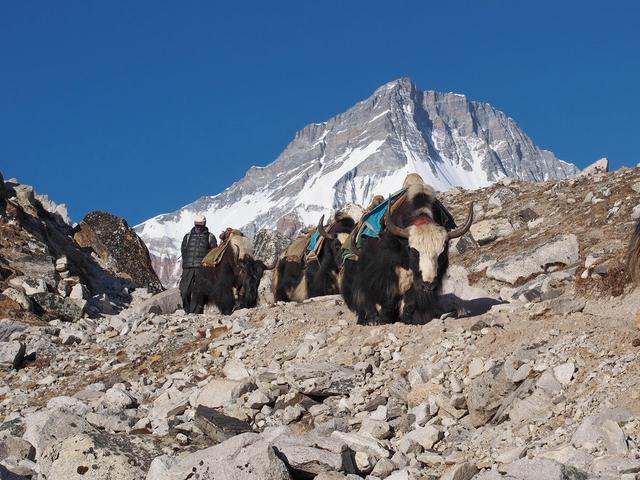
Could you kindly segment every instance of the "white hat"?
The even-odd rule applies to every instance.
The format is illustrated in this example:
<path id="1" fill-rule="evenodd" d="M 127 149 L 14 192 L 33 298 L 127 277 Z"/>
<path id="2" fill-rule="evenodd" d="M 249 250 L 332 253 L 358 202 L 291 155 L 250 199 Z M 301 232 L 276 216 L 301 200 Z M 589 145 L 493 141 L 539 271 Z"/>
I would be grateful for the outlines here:
<path id="1" fill-rule="evenodd" d="M 203 215 L 197 215 L 194 220 L 194 224 L 197 225 L 203 226 L 206 225 L 206 217 Z"/>

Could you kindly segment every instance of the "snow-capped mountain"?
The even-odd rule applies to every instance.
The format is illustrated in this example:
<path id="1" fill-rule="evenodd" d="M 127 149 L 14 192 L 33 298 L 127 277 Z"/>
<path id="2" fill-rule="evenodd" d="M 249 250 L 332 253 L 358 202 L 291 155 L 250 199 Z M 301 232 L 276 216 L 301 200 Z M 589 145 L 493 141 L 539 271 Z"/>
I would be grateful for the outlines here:
<path id="1" fill-rule="evenodd" d="M 456 186 L 472 189 L 486 186 L 502 177 L 510 177 L 533 181 L 572 176 L 578 171 L 574 165 L 557 159 L 552 152 L 539 149 L 511 118 L 486 103 L 470 101 L 464 95 L 419 90 L 410 79 L 403 78 L 383 85 L 367 99 L 325 122 L 304 126 L 276 160 L 265 167 L 252 167 L 243 178 L 219 194 L 200 198 L 174 212 L 157 216 L 137 226 L 136 231 L 148 245 L 158 273 L 165 285 L 174 284 L 180 270 L 180 243 L 183 235 L 191 228 L 195 214 L 206 214 L 210 231 L 218 233 L 228 226 L 239 228 L 251 235 L 261 228 L 289 228 L 293 225 L 316 224 L 321 214 L 329 215 L 333 209 L 347 202 L 366 205 L 375 194 L 387 195 L 399 189 L 406 174 L 416 172 L 440 191 Z"/>

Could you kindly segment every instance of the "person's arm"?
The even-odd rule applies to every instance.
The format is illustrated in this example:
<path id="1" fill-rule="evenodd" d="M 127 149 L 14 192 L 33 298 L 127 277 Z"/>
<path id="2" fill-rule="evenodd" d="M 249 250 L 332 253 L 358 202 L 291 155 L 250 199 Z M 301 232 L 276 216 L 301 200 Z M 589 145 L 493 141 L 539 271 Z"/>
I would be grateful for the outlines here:
<path id="1" fill-rule="evenodd" d="M 209 249 L 212 249 L 218 247 L 216 238 L 214 234 L 210 233 L 209 236 Z"/>
<path id="2" fill-rule="evenodd" d="M 181 255 L 184 259 L 187 246 L 189 235 L 190 234 L 186 234 L 183 238 L 183 239 L 181 247 Z"/>

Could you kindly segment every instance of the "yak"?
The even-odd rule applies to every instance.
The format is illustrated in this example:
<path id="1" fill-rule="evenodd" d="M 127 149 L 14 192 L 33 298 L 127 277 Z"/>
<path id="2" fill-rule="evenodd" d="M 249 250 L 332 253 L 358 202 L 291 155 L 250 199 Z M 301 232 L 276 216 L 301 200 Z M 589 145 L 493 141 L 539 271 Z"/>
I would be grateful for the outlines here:
<path id="1" fill-rule="evenodd" d="M 229 244 L 214 266 L 203 266 L 198 269 L 195 278 L 191 313 L 203 313 L 204 306 L 209 303 L 215 304 L 223 315 L 230 315 L 234 310 L 244 308 L 252 308 L 257 305 L 258 289 L 259 284 L 265 270 L 272 270 L 275 265 L 269 266 L 263 262 L 252 257 L 249 239 L 239 234 L 234 234 L 228 239 Z"/>
<path id="2" fill-rule="evenodd" d="M 272 289 L 275 301 L 296 302 L 301 302 L 309 298 L 339 293 L 338 282 L 338 275 L 342 263 L 341 256 L 342 245 L 348 237 L 355 225 L 354 220 L 348 216 L 338 217 L 328 228 L 324 227 L 324 214 L 320 219 L 317 227 L 317 231 L 322 240 L 317 250 L 311 255 L 305 254 L 309 238 L 295 240 L 285 252 L 285 256 L 278 261 L 272 280 Z"/>
<path id="3" fill-rule="evenodd" d="M 454 224 L 446 211 L 436 199 L 434 190 L 415 174 L 409 176 L 405 182 L 406 191 L 404 199 L 393 211 L 390 207 L 385 214 L 385 225 L 378 238 L 364 237 L 360 249 L 352 245 L 353 253 L 357 254 L 357 260 L 346 259 L 341 274 L 341 292 L 348 307 L 357 314 L 359 324 L 373 324 L 392 323 L 400 320 L 405 323 L 426 323 L 435 316 L 438 296 L 442 280 L 448 267 L 448 240 L 462 236 L 469 230 L 473 220 L 473 204 L 469 208 L 468 217 L 463 227 L 447 230 L 447 226 Z"/>

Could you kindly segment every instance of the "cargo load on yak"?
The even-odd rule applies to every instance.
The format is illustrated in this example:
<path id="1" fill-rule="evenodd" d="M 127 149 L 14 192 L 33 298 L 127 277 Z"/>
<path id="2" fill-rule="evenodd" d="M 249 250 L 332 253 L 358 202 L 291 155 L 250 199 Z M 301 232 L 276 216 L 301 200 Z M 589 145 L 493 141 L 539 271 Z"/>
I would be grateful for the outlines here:
<path id="1" fill-rule="evenodd" d="M 224 241 L 218 246 L 209 251 L 202 261 L 202 266 L 207 267 L 215 267 L 222 259 L 227 249 L 232 245 L 237 249 L 240 256 L 243 257 L 247 252 L 247 247 L 244 245 L 247 241 L 238 241 L 238 237 L 243 237 L 243 240 L 246 238 L 242 232 L 238 230 L 232 229 L 229 233 Z"/>
<path id="2" fill-rule="evenodd" d="M 358 260 L 357 254 L 353 252 L 352 246 L 355 246 L 357 250 L 363 247 L 363 237 L 375 238 L 379 238 L 380 233 L 385 229 L 384 221 L 387 211 L 394 212 L 405 201 L 407 189 L 404 188 L 399 191 L 389 196 L 386 200 L 380 196 L 376 196 L 361 218 L 348 239 L 343 246 L 343 262 L 347 260 Z M 435 222 L 449 230 L 455 229 L 456 226 L 454 218 L 442 203 L 436 199 L 434 205 L 433 213 Z"/>

